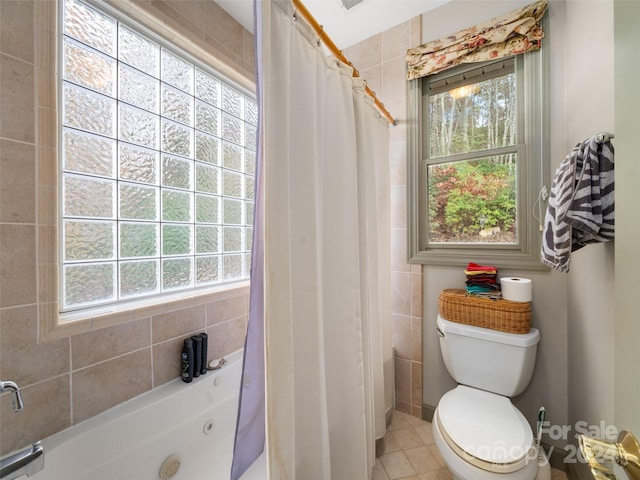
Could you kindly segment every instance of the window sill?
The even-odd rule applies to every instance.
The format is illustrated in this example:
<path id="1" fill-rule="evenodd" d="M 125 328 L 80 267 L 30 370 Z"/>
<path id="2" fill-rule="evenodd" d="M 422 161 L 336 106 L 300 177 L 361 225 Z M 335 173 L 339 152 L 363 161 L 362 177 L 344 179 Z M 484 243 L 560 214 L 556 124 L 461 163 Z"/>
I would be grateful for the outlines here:
<path id="1" fill-rule="evenodd" d="M 427 251 L 419 251 L 409 259 L 409 263 L 439 266 L 466 267 L 469 262 L 473 262 L 483 264 L 494 265 L 503 270 L 547 271 L 551 270 L 540 262 L 539 256 L 518 251 L 489 252 L 485 249 L 476 249 L 465 246 L 464 248 L 458 249 L 435 249 Z"/>
<path id="2" fill-rule="evenodd" d="M 57 304 L 45 304 L 40 306 L 40 333 L 39 342 L 63 338 L 82 333 L 129 322 L 152 316 L 202 305 L 226 298 L 248 293 L 249 285 L 249 279 L 244 281 L 231 283 L 195 291 L 184 291 L 152 298 L 137 300 L 124 303 L 85 309 L 73 312 L 57 313 Z"/>

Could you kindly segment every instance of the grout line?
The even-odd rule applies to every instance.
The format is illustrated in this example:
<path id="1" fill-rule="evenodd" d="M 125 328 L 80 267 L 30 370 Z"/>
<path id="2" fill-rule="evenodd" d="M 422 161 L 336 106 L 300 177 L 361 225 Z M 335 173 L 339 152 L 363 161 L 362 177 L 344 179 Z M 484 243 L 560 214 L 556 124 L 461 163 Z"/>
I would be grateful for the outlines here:
<path id="1" fill-rule="evenodd" d="M 69 378 L 69 405 L 70 425 L 75 425 L 74 416 L 74 411 L 73 404 L 74 406 L 73 397 L 73 362 L 72 364 L 73 359 L 72 346 L 71 336 L 67 337 L 69 348 L 69 374 L 68 372 Z"/>
<path id="2" fill-rule="evenodd" d="M 153 321 L 152 317 L 148 317 L 149 324 L 150 340 L 150 356 L 151 354 L 150 363 L 151 385 L 151 389 L 154 389 L 156 385 L 155 386 L 154 357 L 154 353 L 153 330 Z M 206 315 L 206 308 L 205 310 L 205 317 Z"/>

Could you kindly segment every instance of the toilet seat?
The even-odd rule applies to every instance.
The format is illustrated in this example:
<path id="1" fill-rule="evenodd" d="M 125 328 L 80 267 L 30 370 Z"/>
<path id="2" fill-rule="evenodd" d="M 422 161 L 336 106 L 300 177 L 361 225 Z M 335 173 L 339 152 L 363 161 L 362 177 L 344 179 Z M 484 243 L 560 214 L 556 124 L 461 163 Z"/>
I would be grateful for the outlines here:
<path id="1" fill-rule="evenodd" d="M 465 386 L 461 385 L 446 393 L 439 402 L 435 419 L 446 443 L 457 455 L 478 468 L 497 473 L 510 473 L 520 470 L 530 461 L 538 461 L 531 428 L 522 413 L 513 406 L 509 398 L 496 394 Z"/>

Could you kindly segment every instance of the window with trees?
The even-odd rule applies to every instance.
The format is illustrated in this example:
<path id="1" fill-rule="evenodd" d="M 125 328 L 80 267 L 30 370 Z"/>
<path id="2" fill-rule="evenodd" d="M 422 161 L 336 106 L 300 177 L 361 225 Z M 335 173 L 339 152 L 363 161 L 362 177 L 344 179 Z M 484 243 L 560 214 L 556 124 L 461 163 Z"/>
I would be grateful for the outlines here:
<path id="1" fill-rule="evenodd" d="M 428 206 L 427 243 L 498 243 L 513 244 L 517 242 L 516 169 L 520 150 L 518 128 L 522 122 L 518 122 L 516 94 L 517 89 L 513 58 L 441 78 L 437 76 L 427 81 L 425 104 L 425 161 L 427 177 Z"/>
<path id="2" fill-rule="evenodd" d="M 65 311 L 248 279 L 252 233 L 257 112 L 255 99 L 208 68 L 154 36 L 88 2 L 65 0 L 61 9 L 63 28 L 61 70 L 62 74 L 61 157 L 61 307 Z"/>
<path id="3" fill-rule="evenodd" d="M 540 51 L 494 61 L 465 65 L 409 82 L 409 100 L 410 126 L 408 161 L 408 240 L 410 262 L 440 265 L 465 265 L 470 260 L 496 263 L 505 268 L 544 269 L 539 261 L 540 231 L 535 209 L 548 166 L 545 137 L 544 53 Z"/>

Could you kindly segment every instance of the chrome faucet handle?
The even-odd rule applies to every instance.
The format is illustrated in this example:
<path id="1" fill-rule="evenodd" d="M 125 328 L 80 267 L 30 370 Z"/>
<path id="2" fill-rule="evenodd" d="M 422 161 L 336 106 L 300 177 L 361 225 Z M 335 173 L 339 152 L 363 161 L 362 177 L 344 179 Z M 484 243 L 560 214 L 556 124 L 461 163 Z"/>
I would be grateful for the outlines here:
<path id="1" fill-rule="evenodd" d="M 609 442 L 589 437 L 582 434 L 578 436 L 580 449 L 590 468 L 592 474 L 595 480 L 616 480 L 616 476 L 611 470 L 601 463 L 601 461 L 614 461 L 624 468 L 625 472 L 630 480 L 640 480 L 640 445 L 632 433 L 622 429 L 619 435 L 618 442 Z"/>
<path id="2" fill-rule="evenodd" d="M 11 391 L 13 396 L 12 401 L 13 412 L 18 412 L 22 411 L 24 407 L 24 403 L 21 395 L 20 390 L 17 384 L 11 381 L 0 381 L 0 394 L 6 390 Z"/>

